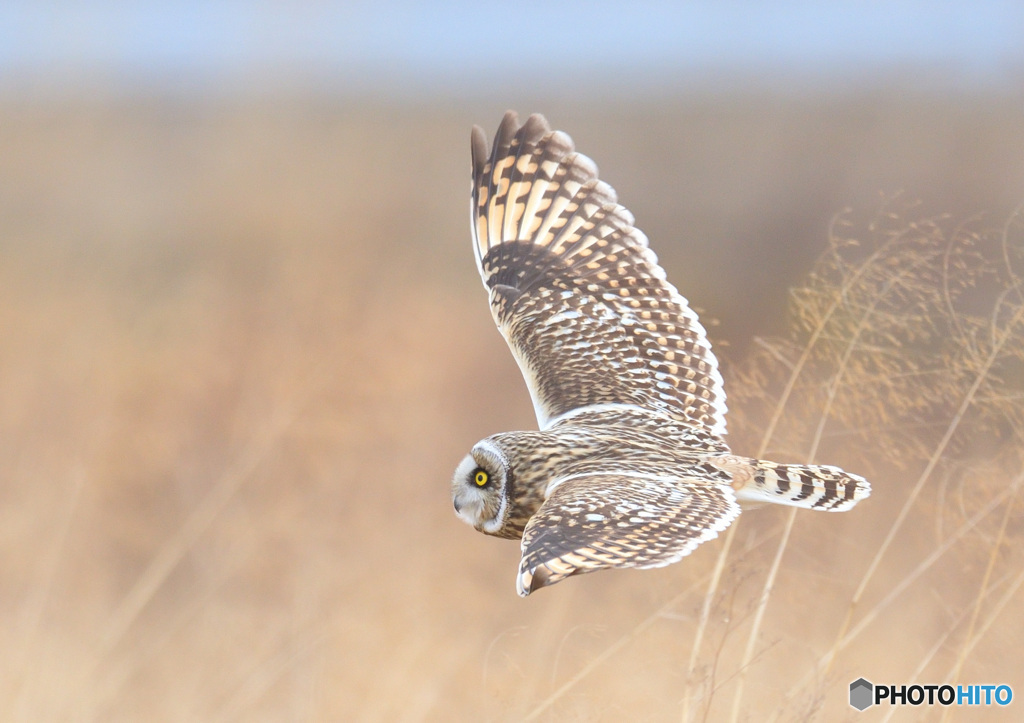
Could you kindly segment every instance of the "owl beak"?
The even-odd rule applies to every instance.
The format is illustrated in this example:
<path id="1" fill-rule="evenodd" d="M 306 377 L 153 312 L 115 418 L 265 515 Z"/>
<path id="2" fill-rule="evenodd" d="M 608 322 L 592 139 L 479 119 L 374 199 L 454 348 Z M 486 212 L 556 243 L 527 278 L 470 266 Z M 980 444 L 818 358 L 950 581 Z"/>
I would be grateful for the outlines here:
<path id="1" fill-rule="evenodd" d="M 482 501 L 473 499 L 473 495 L 457 493 L 453 497 L 453 507 L 458 518 L 473 526 L 475 526 L 482 511 Z"/>

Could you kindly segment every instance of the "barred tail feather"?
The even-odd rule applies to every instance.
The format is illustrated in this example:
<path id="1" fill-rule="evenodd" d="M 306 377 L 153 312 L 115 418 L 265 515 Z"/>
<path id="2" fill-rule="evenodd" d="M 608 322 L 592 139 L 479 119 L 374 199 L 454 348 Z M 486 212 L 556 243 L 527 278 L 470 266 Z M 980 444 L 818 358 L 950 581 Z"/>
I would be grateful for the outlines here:
<path id="1" fill-rule="evenodd" d="M 733 486 L 738 500 L 742 503 L 758 503 L 769 502 L 816 510 L 835 511 L 846 511 L 870 495 L 870 484 L 863 478 L 834 466 L 785 464 L 739 457 L 728 456 L 710 460 L 715 466 L 729 472 L 733 477 Z"/>

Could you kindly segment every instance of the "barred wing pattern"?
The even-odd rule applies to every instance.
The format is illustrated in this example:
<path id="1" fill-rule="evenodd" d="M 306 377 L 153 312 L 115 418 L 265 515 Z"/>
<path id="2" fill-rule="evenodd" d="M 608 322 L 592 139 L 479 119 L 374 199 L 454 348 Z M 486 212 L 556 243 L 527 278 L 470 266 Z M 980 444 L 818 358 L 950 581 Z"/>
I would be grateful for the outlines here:
<path id="1" fill-rule="evenodd" d="M 729 485 L 709 484 L 710 480 L 622 470 L 577 476 L 558 481 L 549 498 L 527 524 L 522 541 L 522 557 L 516 585 L 521 597 L 570 576 L 612 567 L 648 568 L 664 566 L 676 562 L 691 552 L 701 543 L 714 538 L 736 518 L 740 510 Z"/>
<path id="2" fill-rule="evenodd" d="M 739 502 L 770 502 L 828 511 L 848 510 L 871 493 L 867 480 L 835 467 L 783 464 L 733 455 L 724 439 L 726 406 L 723 384 L 704 329 L 686 301 L 668 281 L 646 239 L 589 158 L 575 152 L 571 139 L 534 114 L 521 127 L 514 112 L 505 115 L 489 153 L 482 129 L 473 128 L 471 216 L 474 254 L 497 325 L 521 368 L 533 401 L 540 430 L 500 433 L 479 441 L 457 468 L 451 484 L 455 514 L 483 533 L 522 540 L 517 589 L 522 596 L 570 576 L 608 568 L 650 568 L 674 563 L 726 528 L 740 514 Z"/>
<path id="3" fill-rule="evenodd" d="M 644 235 L 633 226 L 633 216 L 618 203 L 614 189 L 598 179 L 595 163 L 575 151 L 571 139 L 563 132 L 552 132 L 542 116 L 533 115 L 520 127 L 514 112 L 505 115 L 489 155 L 482 129 L 473 128 L 472 229 L 476 262 L 489 295 L 493 316 L 524 374 L 542 430 L 569 411 L 598 404 L 628 404 L 661 411 L 683 422 L 724 435 L 726 406 L 722 380 L 703 327 L 687 302 L 667 280 Z"/>

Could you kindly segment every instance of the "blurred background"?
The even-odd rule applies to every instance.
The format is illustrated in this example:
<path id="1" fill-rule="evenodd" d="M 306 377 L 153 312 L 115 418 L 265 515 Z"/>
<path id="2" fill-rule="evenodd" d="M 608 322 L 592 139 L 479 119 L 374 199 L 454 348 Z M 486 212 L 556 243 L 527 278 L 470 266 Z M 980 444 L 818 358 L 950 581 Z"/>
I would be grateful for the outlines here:
<path id="1" fill-rule="evenodd" d="M 592 158 L 651 240 L 671 280 L 704 316 L 720 359 L 739 366 L 760 338 L 786 334 L 789 288 L 805 280 L 843 209 L 868 221 L 897 196 L 910 215 L 1001 227 L 1024 198 L 1024 5 L 1014 2 L 490 3 L 21 2 L 0 4 L 0 718 L 14 720 L 516 720 L 544 705 L 541 718 L 680 720 L 696 621 L 721 539 L 676 566 L 651 572 L 619 571 L 573 579 L 521 601 L 514 592 L 518 545 L 484 537 L 454 518 L 447 488 L 452 470 L 474 442 L 497 431 L 536 426 L 526 388 L 491 319 L 470 252 L 468 229 L 469 132 L 476 123 L 491 137 L 505 109 L 542 113 Z M 801 519 L 780 575 L 786 591 L 768 611 L 755 662 L 798 678 L 830 648 L 865 563 L 856 552 L 889 529 L 904 473 L 871 467 L 870 448 L 835 444 L 833 462 L 875 474 L 875 497 L 841 519 Z M 818 688 L 816 703 L 832 716 L 848 716 L 846 685 L 856 677 L 910 684 L 917 664 L 950 625 L 952 575 L 919 588 Z M 759 592 L 785 513 L 769 508 L 744 517 L 734 548 L 745 552 L 711 613 L 718 627 L 699 658 L 704 691 L 731 690 L 750 617 L 735 613 Z M 1024 694 L 1021 620 L 1001 619 L 961 677 L 964 682 L 1013 684 Z M 810 704 L 753 667 L 741 719 L 799 719 Z M 898 578 L 935 544 L 927 519 L 879 582 Z M 731 425 L 737 444 L 760 432 Z"/>

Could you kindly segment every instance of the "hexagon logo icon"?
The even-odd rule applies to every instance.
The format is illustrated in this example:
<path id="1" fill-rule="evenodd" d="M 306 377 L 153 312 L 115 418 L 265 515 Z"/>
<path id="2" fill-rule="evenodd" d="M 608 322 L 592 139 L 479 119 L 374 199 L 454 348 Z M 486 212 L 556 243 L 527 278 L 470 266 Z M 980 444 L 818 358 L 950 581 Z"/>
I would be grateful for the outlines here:
<path id="1" fill-rule="evenodd" d="M 859 678 L 850 684 L 849 693 L 849 701 L 851 706 L 859 711 L 863 711 L 873 704 L 873 684 L 863 678 Z"/>

